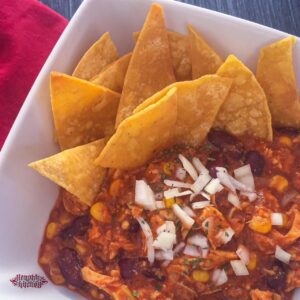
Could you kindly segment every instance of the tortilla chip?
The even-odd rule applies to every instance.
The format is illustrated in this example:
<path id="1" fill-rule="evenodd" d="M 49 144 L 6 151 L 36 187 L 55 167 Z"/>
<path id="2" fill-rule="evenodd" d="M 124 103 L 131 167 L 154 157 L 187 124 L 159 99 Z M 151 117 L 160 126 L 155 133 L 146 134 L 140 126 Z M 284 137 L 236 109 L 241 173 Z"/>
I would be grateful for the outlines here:
<path id="1" fill-rule="evenodd" d="M 188 26 L 188 39 L 190 48 L 190 52 L 192 68 L 192 78 L 195 79 L 207 74 L 214 74 L 222 64 L 223 62 L 222 58 L 213 50 L 201 36 L 196 29 L 189 25 Z"/>
<path id="2" fill-rule="evenodd" d="M 29 166 L 36 170 L 42 175 L 48 178 L 71 193 L 79 198 L 84 203 L 91 206 L 95 197 L 99 191 L 104 175 L 104 169 L 94 164 L 94 160 L 101 152 L 105 145 L 105 140 L 101 139 L 93 142 L 64 151 L 49 157 L 29 164 Z"/>
<path id="3" fill-rule="evenodd" d="M 172 65 L 167 34 L 162 7 L 157 4 L 153 4 L 147 17 L 133 52 L 128 68 L 120 101 L 116 122 L 116 126 L 127 117 L 131 115 L 135 107 L 149 97 L 166 86 L 175 81 Z"/>
<path id="4" fill-rule="evenodd" d="M 127 71 L 128 65 L 131 58 L 132 53 L 130 53 L 123 56 L 105 68 L 102 72 L 91 79 L 92 83 L 106 87 L 116 92 L 121 93 L 123 88 L 125 76 Z"/>
<path id="5" fill-rule="evenodd" d="M 195 146 L 200 145 L 204 140 L 213 124 L 217 114 L 221 106 L 225 100 L 230 90 L 232 80 L 215 75 L 207 75 L 193 81 L 179 82 L 173 84 L 149 98 L 141 104 L 135 109 L 134 113 L 141 111 L 151 104 L 156 103 L 169 89 L 176 87 L 177 89 L 178 105 L 178 115 L 175 128 L 176 143 L 184 143 Z"/>
<path id="6" fill-rule="evenodd" d="M 152 156 L 156 150 L 158 151 L 169 145 L 173 142 L 174 127 L 176 122 L 177 114 L 177 95 L 176 88 L 173 88 L 156 103 L 133 115 L 125 119 L 119 126 L 116 132 L 108 142 L 96 161 L 96 163 L 103 167 L 126 169 L 130 169 L 144 165 Z"/>
<path id="7" fill-rule="evenodd" d="M 217 116 L 214 127 L 218 127 L 236 136 L 247 135 L 272 140 L 272 128 L 270 111 L 269 110 L 266 95 L 253 74 L 247 67 L 234 56 L 230 55 L 216 73 L 223 77 L 232 78 L 233 82 L 231 90 L 227 98 L 221 108 Z"/>
<path id="8" fill-rule="evenodd" d="M 82 79 L 89 80 L 98 74 L 108 65 L 114 61 L 118 58 L 118 54 L 117 49 L 111 38 L 109 33 L 107 32 L 102 35 L 102 37 L 91 46 L 83 56 L 76 67 L 72 75 Z"/>
<path id="9" fill-rule="evenodd" d="M 54 72 L 51 75 L 51 97 L 57 140 L 62 150 L 75 147 L 112 134 L 114 131 L 114 124 L 120 97 L 121 95 L 104 87 L 98 86 L 86 81 L 60 73 Z"/>
<path id="10" fill-rule="evenodd" d="M 257 67 L 257 79 L 264 90 L 267 96 L 272 117 L 273 125 L 277 127 L 293 127 L 300 128 L 300 105 L 299 96 L 293 63 L 293 48 L 297 39 L 292 36 L 288 37 L 276 42 L 261 49 Z"/>

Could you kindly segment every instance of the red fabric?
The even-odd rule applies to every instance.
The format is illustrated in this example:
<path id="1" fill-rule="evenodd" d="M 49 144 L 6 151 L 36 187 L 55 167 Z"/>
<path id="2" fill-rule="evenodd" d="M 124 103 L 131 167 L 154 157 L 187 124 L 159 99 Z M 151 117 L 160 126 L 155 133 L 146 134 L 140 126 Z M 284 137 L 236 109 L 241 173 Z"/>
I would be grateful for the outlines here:
<path id="1" fill-rule="evenodd" d="M 0 150 L 17 114 L 44 62 L 67 24 L 67 20 L 38 1 L 36 0 L 1 0 L 0 13 Z"/>

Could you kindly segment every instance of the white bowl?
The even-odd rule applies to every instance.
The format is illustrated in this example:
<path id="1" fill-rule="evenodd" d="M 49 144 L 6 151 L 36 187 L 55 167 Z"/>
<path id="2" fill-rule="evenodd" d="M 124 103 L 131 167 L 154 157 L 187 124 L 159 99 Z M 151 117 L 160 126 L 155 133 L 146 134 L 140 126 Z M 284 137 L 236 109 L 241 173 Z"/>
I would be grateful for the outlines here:
<path id="1" fill-rule="evenodd" d="M 49 282 L 41 288 L 29 288 L 23 289 L 13 286 L 10 280 L 17 274 L 44 274 L 37 263 L 38 252 L 43 232 L 49 213 L 52 208 L 58 192 L 57 186 L 27 167 L 28 163 L 58 152 L 58 148 L 53 139 L 53 123 L 50 104 L 49 81 L 49 75 L 52 70 L 71 73 L 76 63 L 87 48 L 105 32 L 109 30 L 121 54 L 128 52 L 133 46 L 132 32 L 140 30 L 152 1 L 142 0 L 124 0 L 120 1 L 102 0 L 85 0 L 67 27 L 53 50 L 31 89 L 3 147 L 0 158 L 0 299 L 31 299 L 83 299 L 65 288 L 56 286 Z M 259 48 L 287 35 L 282 32 L 240 19 L 197 7 L 166 0 L 156 0 L 164 6 L 168 28 L 184 33 L 186 24 L 190 23 L 200 30 L 211 45 L 225 58 L 228 54 L 233 53 L 251 68 L 255 69 Z M 300 43 L 295 48 L 295 63 L 300 71 Z M 295 298 L 300 299 L 300 292 Z"/>

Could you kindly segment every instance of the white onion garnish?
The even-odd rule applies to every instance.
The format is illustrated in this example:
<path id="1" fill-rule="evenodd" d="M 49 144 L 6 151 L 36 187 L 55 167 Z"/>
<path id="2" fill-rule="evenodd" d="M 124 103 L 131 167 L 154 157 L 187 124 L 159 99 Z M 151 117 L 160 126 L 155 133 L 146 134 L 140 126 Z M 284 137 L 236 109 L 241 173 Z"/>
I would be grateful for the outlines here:
<path id="1" fill-rule="evenodd" d="M 233 229 L 230 227 L 229 227 L 224 230 L 220 230 L 216 237 L 221 240 L 224 244 L 228 243 L 232 238 L 235 233 Z"/>
<path id="2" fill-rule="evenodd" d="M 282 262 L 288 264 L 289 264 L 291 258 L 291 254 L 282 249 L 280 246 L 276 245 L 275 255 L 275 259 L 276 258 Z"/>
<path id="3" fill-rule="evenodd" d="M 166 179 L 165 181 L 164 179 L 164 184 L 170 187 L 185 188 L 189 188 L 187 189 L 191 188 L 191 184 L 183 182 L 171 180 Z"/>
<path id="4" fill-rule="evenodd" d="M 197 172 L 191 162 L 185 157 L 181 154 L 179 154 L 178 157 L 181 162 L 183 166 L 183 167 L 194 180 L 196 180 L 198 176 Z"/>
<path id="5" fill-rule="evenodd" d="M 198 201 L 200 202 L 195 202 L 191 204 L 193 209 L 195 210 L 197 209 L 201 209 L 210 205 L 211 205 L 210 201 Z"/>
<path id="6" fill-rule="evenodd" d="M 257 198 L 257 193 L 255 192 L 241 192 L 241 195 L 243 195 L 249 198 L 247 199 L 251 202 L 255 201 Z"/>
<path id="7" fill-rule="evenodd" d="M 178 204 L 175 204 L 172 206 L 174 214 L 179 218 L 183 225 L 186 229 L 190 229 L 193 225 L 195 221 L 182 209 L 181 208 Z"/>
<path id="8" fill-rule="evenodd" d="M 202 258 L 206 258 L 208 256 L 209 252 L 209 248 L 201 248 L 202 256 Z"/>
<path id="9" fill-rule="evenodd" d="M 159 209 L 164 209 L 165 208 L 165 204 L 164 201 L 156 201 L 155 204 L 156 204 L 156 208 Z"/>
<path id="10" fill-rule="evenodd" d="M 156 209 L 156 206 L 154 194 L 152 190 L 148 184 L 143 180 L 137 180 L 135 186 L 135 203 L 143 207 L 144 209 L 151 210 L 151 211 Z"/>
<path id="11" fill-rule="evenodd" d="M 205 198 L 210 201 L 210 195 L 202 191 L 201 193 L 200 191 L 200 195 L 201 195 Z"/>
<path id="12" fill-rule="evenodd" d="M 236 253 L 243 263 L 247 265 L 248 263 L 249 265 L 250 259 L 250 254 L 248 249 L 243 245 L 239 245 L 237 251 L 236 249 Z"/>
<path id="13" fill-rule="evenodd" d="M 199 174 L 202 174 L 209 173 L 209 171 L 197 157 L 193 157 L 192 162 Z"/>
<path id="14" fill-rule="evenodd" d="M 177 176 L 175 177 L 182 181 L 186 178 L 186 170 L 183 168 L 177 168 L 176 171 L 175 175 Z"/>
<path id="15" fill-rule="evenodd" d="M 227 172 L 217 171 L 217 177 L 222 185 L 223 185 L 229 189 L 232 193 L 236 193 L 236 190 L 234 186 L 231 181 L 229 176 L 230 176 Z"/>
<path id="16" fill-rule="evenodd" d="M 230 175 L 228 173 L 228 178 L 229 178 L 232 184 L 235 188 L 236 189 L 241 191 L 242 192 L 253 192 L 255 191 L 251 188 L 240 182 L 234 178 Z"/>
<path id="17" fill-rule="evenodd" d="M 211 180 L 211 176 L 207 173 L 204 173 L 199 175 L 194 183 L 191 187 L 192 190 L 196 193 L 200 193 L 203 189 L 209 182 Z"/>
<path id="18" fill-rule="evenodd" d="M 156 259 L 159 260 L 173 260 L 174 256 L 174 254 L 172 250 L 165 251 L 159 250 L 161 251 L 156 251 L 155 256 Z"/>
<path id="19" fill-rule="evenodd" d="M 231 260 L 230 263 L 233 270 L 236 276 L 245 276 L 249 275 L 249 272 L 244 262 L 240 260 Z"/>
<path id="20" fill-rule="evenodd" d="M 166 260 L 160 265 L 164 268 L 167 267 L 171 262 L 171 260 Z"/>
<path id="21" fill-rule="evenodd" d="M 171 198 L 185 196 L 190 195 L 193 193 L 190 191 L 186 191 L 180 192 L 178 188 L 175 188 L 171 189 L 164 191 L 164 196 L 166 199 L 170 199 Z"/>
<path id="22" fill-rule="evenodd" d="M 175 225 L 173 221 L 166 221 L 165 223 L 158 227 L 156 231 L 158 235 L 163 232 L 167 232 L 169 233 L 176 234 L 176 230 Z"/>
<path id="23" fill-rule="evenodd" d="M 205 190 L 208 194 L 212 195 L 216 193 L 221 191 L 223 188 L 224 187 L 220 184 L 220 180 L 217 178 L 212 179 L 210 182 L 209 182 L 205 188 Z"/>
<path id="24" fill-rule="evenodd" d="M 279 226 L 283 225 L 283 215 L 280 213 L 271 213 L 271 221 L 272 225 Z"/>
<path id="25" fill-rule="evenodd" d="M 195 246 L 198 246 L 205 249 L 209 247 L 208 245 L 208 241 L 206 237 L 200 234 L 196 234 L 192 236 L 187 239 L 187 243 Z"/>
<path id="26" fill-rule="evenodd" d="M 153 245 L 153 237 L 151 229 L 148 223 L 141 217 L 138 217 L 136 218 L 139 223 L 144 234 L 146 238 L 147 252 L 147 256 L 148 260 L 150 263 L 151 265 L 154 261 L 155 257 L 155 253 Z"/>
<path id="27" fill-rule="evenodd" d="M 183 209 L 190 217 L 196 217 L 196 215 L 194 211 L 188 206 L 184 206 Z"/>
<path id="28" fill-rule="evenodd" d="M 166 230 L 166 223 L 163 224 L 157 228 L 156 232 L 158 236 L 160 233 L 167 231 Z"/>
<path id="29" fill-rule="evenodd" d="M 181 242 L 177 245 L 176 246 L 173 251 L 174 253 L 175 254 L 176 254 L 182 251 L 186 244 L 183 242 Z"/>
<path id="30" fill-rule="evenodd" d="M 215 269 L 213 272 L 212 276 L 212 280 L 216 286 L 218 286 L 222 285 L 228 281 L 228 278 L 226 273 L 224 269 Z"/>
<path id="31" fill-rule="evenodd" d="M 254 177 L 253 176 L 251 169 L 250 164 L 248 164 L 234 170 L 234 175 L 237 180 L 253 190 L 255 189 Z"/>
<path id="32" fill-rule="evenodd" d="M 171 233 L 162 231 L 159 235 L 158 235 L 156 239 L 153 243 L 153 247 L 157 249 L 160 249 L 164 251 L 171 250 L 176 242 L 176 234 Z"/>
<path id="33" fill-rule="evenodd" d="M 201 257 L 201 253 L 197 247 L 192 245 L 186 245 L 186 247 L 184 249 L 183 254 L 194 257 Z"/>
<path id="34" fill-rule="evenodd" d="M 240 202 L 239 197 L 235 194 L 231 192 L 228 193 L 228 199 L 227 197 L 228 202 L 229 202 L 234 206 L 240 209 Z"/>

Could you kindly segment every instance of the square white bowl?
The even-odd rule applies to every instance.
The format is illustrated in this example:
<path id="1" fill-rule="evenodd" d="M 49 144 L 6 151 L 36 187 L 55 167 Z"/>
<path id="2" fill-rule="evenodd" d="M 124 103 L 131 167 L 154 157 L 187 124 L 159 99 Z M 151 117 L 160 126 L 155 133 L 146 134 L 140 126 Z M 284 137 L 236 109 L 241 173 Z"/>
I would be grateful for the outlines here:
<path id="1" fill-rule="evenodd" d="M 132 32 L 140 30 L 148 10 L 152 2 L 159 2 L 164 6 L 168 29 L 186 33 L 186 24 L 191 23 L 198 29 L 212 46 L 225 58 L 228 54 L 233 53 L 254 71 L 259 48 L 278 39 L 282 38 L 288 34 L 273 29 L 240 19 L 205 9 L 173 1 L 163 0 L 152 1 L 144 0 L 124 0 L 120 1 L 104 0 L 85 0 L 65 30 L 46 62 L 35 82 L 13 126 L 0 154 L 0 279 L 0 299 L 31 299 L 83 299 L 63 287 L 55 286 L 50 282 L 39 289 L 29 288 L 23 289 L 13 286 L 9 280 L 17 274 L 44 274 L 37 263 L 38 251 L 47 219 L 56 199 L 58 190 L 57 186 L 27 167 L 28 163 L 58 152 L 58 148 L 53 139 L 53 124 L 51 111 L 49 87 L 49 74 L 53 70 L 70 73 L 85 50 L 105 32 L 109 31 L 119 50 L 120 54 L 124 54 L 133 48 Z M 300 70 L 300 43 L 295 47 L 295 64 Z M 300 299 L 300 293 L 297 293 L 295 299 Z"/>

